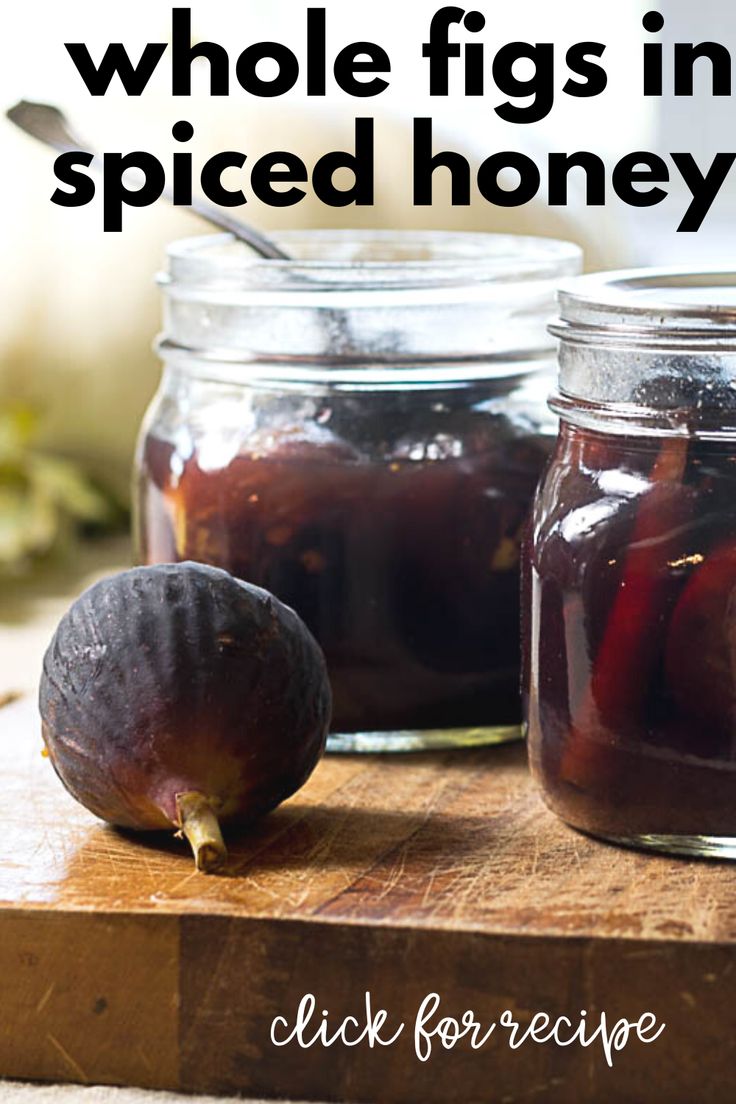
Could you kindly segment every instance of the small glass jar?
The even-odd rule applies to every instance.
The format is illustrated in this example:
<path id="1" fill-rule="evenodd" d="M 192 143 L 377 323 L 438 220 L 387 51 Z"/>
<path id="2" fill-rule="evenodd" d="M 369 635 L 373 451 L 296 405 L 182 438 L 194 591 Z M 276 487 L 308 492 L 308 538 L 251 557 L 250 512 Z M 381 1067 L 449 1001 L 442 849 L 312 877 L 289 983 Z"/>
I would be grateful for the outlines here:
<path id="1" fill-rule="evenodd" d="M 580 271 L 578 247 L 554 241 L 479 234 L 295 232 L 278 237 L 294 261 L 264 261 L 227 236 L 200 237 L 172 245 L 165 288 L 165 330 L 159 346 L 165 365 L 162 383 L 145 420 L 137 452 L 136 537 L 138 558 L 147 563 L 192 559 L 212 563 L 275 593 L 304 618 L 325 651 L 334 695 L 332 750 L 384 750 L 497 741 L 519 735 L 519 546 L 536 483 L 554 442 L 557 422 L 546 407 L 555 347 L 545 328 L 560 276 Z"/>
<path id="2" fill-rule="evenodd" d="M 683 853 L 736 858 L 736 274 L 644 271 L 581 278 L 562 287 L 560 324 L 552 328 L 561 341 L 559 390 L 551 405 L 561 418 L 559 442 L 537 496 L 525 563 L 526 612 L 525 655 L 529 749 L 532 770 L 551 809 L 574 827 L 619 843 Z"/>

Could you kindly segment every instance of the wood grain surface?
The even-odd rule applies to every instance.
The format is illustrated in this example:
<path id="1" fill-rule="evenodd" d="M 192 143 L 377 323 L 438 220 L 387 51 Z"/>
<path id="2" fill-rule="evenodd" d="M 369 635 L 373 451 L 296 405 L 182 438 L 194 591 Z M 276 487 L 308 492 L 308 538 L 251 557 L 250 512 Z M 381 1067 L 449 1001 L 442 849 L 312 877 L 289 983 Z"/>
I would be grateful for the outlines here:
<path id="1" fill-rule="evenodd" d="M 34 703 L 26 699 L 0 709 L 0 767 L 4 848 L 0 868 L 0 1075 L 325 1100 L 391 1104 L 492 1101 L 719 1101 L 736 1097 L 736 867 L 724 864 L 679 860 L 614 849 L 574 833 L 546 812 L 529 781 L 522 746 L 392 757 L 326 758 L 304 790 L 249 834 L 230 840 L 230 865 L 220 878 L 197 874 L 183 844 L 170 839 L 126 836 L 101 824 L 67 796 L 42 753 Z M 654 1045 L 629 1044 L 609 1070 L 600 1048 L 504 1047 L 499 1042 L 474 1052 L 463 1042 L 421 1064 L 414 1054 L 410 1026 L 424 995 L 439 992 L 445 1012 L 458 1017 L 468 1008 L 490 1023 L 508 1008 L 524 1023 L 535 1013 L 636 1018 L 649 1010 L 668 1026 Z M 407 1030 L 392 1048 L 275 1048 L 269 1028 L 275 1015 L 293 1016 L 302 994 L 312 991 L 333 1022 L 362 1010 L 365 992 Z"/>

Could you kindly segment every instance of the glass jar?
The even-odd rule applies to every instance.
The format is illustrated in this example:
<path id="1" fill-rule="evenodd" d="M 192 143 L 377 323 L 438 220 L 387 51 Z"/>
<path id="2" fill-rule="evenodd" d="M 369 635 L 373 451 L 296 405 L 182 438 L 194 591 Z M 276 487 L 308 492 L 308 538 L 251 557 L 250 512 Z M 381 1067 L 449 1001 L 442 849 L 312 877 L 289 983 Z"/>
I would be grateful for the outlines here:
<path id="1" fill-rule="evenodd" d="M 519 735 L 519 544 L 533 492 L 556 435 L 556 423 L 546 406 L 555 347 L 545 327 L 560 275 L 579 271 L 580 252 L 568 243 L 482 234 L 297 232 L 278 236 L 293 261 L 264 261 L 226 235 L 200 237 L 172 245 L 165 277 L 165 330 L 159 346 L 165 365 L 162 383 L 144 422 L 137 453 L 136 540 L 139 560 L 148 563 L 192 559 L 215 564 L 274 593 L 304 617 L 326 654 L 334 695 L 332 750 L 396 749 L 487 742 Z"/>
<path id="2" fill-rule="evenodd" d="M 529 749 L 532 770 L 551 809 L 578 829 L 621 843 L 683 853 L 736 858 L 736 274 L 647 271 L 580 278 L 562 287 L 560 324 L 552 328 L 561 341 L 559 390 L 551 405 L 561 418 L 560 438 L 536 500 L 525 565 L 526 613 L 525 655 Z"/>

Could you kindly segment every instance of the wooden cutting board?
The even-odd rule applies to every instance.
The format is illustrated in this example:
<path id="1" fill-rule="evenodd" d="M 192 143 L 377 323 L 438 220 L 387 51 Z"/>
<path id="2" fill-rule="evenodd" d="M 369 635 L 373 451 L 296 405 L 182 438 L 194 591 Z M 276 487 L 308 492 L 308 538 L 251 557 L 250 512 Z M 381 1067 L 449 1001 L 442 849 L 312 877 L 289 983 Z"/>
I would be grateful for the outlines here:
<path id="1" fill-rule="evenodd" d="M 34 704 L 26 700 L 0 710 L 0 801 L 3 845 L 0 863 L 0 1076 L 391 1104 L 514 1101 L 719 1101 L 736 1098 L 736 867 L 615 850 L 573 833 L 545 811 L 529 783 L 522 746 L 398 757 L 335 757 L 325 760 L 305 789 L 251 833 L 232 842 L 232 860 L 224 877 L 197 875 L 183 844 L 123 836 L 96 821 L 68 797 L 43 757 Z M 654 1045 L 631 1042 L 608 1068 L 601 1049 L 529 1044 L 512 1051 L 498 1035 L 482 1049 L 437 1047 L 424 1064 L 415 1056 L 412 1029 L 417 1007 L 434 990 L 445 1014 L 459 1017 L 470 1008 L 480 1021 L 493 1022 L 507 1008 L 523 1023 L 536 1011 L 594 1020 L 604 1010 L 610 1020 L 653 1012 L 667 1027 Z M 312 992 L 334 1028 L 346 1014 L 361 1015 L 366 993 L 405 1030 L 393 1047 L 274 1047 L 270 1025 L 278 1014 L 292 1020 L 301 996 Z"/>

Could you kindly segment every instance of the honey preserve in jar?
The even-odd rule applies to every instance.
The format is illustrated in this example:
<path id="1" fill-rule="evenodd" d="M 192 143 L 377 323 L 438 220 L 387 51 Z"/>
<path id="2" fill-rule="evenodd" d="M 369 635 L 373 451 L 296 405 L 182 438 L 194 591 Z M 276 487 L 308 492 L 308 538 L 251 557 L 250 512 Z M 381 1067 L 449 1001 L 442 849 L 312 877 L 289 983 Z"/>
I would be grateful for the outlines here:
<path id="1" fill-rule="evenodd" d="M 536 501 L 525 569 L 527 599 L 525 645 L 530 761 L 549 806 L 573 826 L 614 841 L 676 852 L 736 858 L 736 273 L 642 272 L 580 278 L 562 289 L 560 323 L 554 328 L 561 341 L 559 390 L 551 405 L 561 418 L 560 438 Z"/>
<path id="2" fill-rule="evenodd" d="M 519 734 L 519 543 L 538 479 L 553 444 L 557 424 L 546 405 L 555 346 L 546 329 L 559 277 L 579 270 L 579 249 L 563 242 L 503 236 L 399 233 L 303 232 L 280 235 L 279 242 L 293 261 L 263 260 L 227 236 L 205 236 L 172 245 L 164 284 L 165 330 L 159 346 L 165 367 L 161 386 L 145 419 L 137 455 L 137 549 L 142 563 L 190 559 L 214 564 L 273 592 L 303 617 L 325 652 L 334 693 L 332 750 L 402 749 L 496 741 Z"/>

